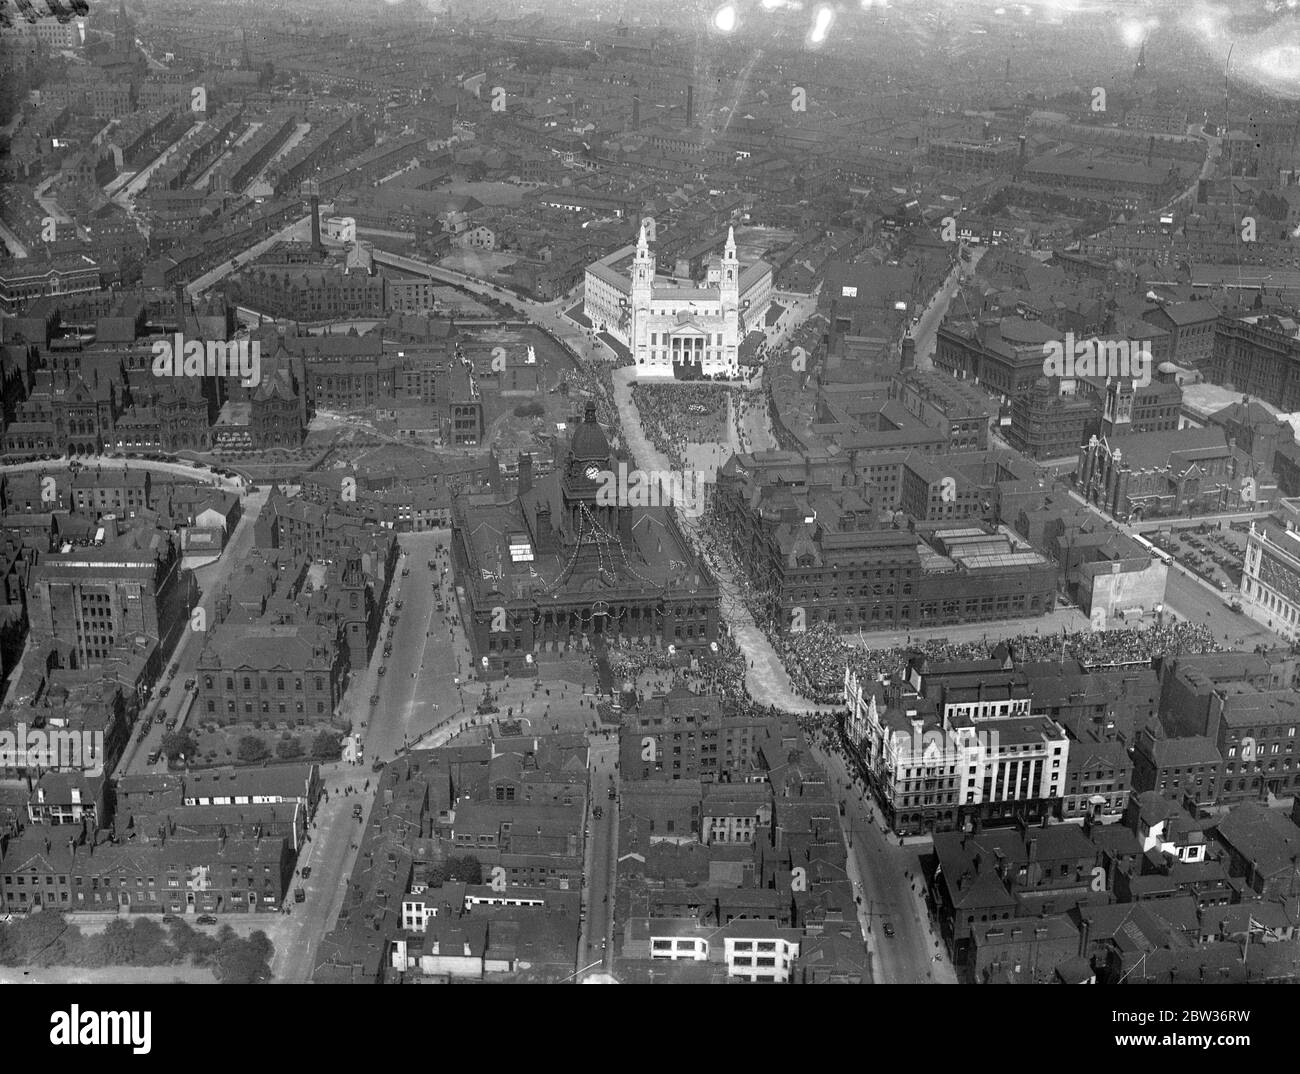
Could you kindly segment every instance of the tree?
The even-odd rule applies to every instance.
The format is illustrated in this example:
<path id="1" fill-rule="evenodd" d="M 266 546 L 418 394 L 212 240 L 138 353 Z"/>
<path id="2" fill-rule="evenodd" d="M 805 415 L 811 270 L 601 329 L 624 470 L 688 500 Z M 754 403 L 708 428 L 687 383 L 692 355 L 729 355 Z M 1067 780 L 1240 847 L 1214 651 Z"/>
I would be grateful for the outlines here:
<path id="1" fill-rule="evenodd" d="M 167 933 L 163 926 L 151 918 L 139 916 L 134 923 L 132 939 L 136 964 L 146 966 L 165 965 L 178 960 L 175 950 L 169 946 Z"/>
<path id="2" fill-rule="evenodd" d="M 452 856 L 448 858 L 444 867 L 444 872 L 446 879 L 474 885 L 482 883 L 482 870 L 481 863 L 475 857 L 468 855 L 462 856 Z"/>
<path id="3" fill-rule="evenodd" d="M 263 740 L 255 736 L 248 735 L 240 738 L 237 748 L 237 759 L 245 763 L 255 763 L 265 759 L 269 756 L 269 752 Z"/>
<path id="4" fill-rule="evenodd" d="M 176 761 L 179 757 L 192 758 L 198 754 L 198 746 L 196 740 L 187 732 L 172 732 L 164 735 L 161 745 L 162 754 L 167 757 L 169 761 Z"/>
<path id="5" fill-rule="evenodd" d="M 118 918 L 110 921 L 103 934 L 105 964 L 126 966 L 134 964 L 136 952 L 132 925 L 126 919 Z"/>
<path id="6" fill-rule="evenodd" d="M 241 984 L 266 983 L 271 980 L 269 961 L 273 953 L 273 947 L 263 931 L 256 931 L 246 940 L 239 938 L 227 925 L 219 935 L 219 947 L 212 961 L 215 974 L 222 984 Z"/>
<path id="7" fill-rule="evenodd" d="M 276 748 L 276 754 L 280 759 L 287 760 L 302 756 L 304 752 L 302 745 L 298 739 L 292 737 L 287 739 L 283 739 L 278 742 Z"/>
<path id="8" fill-rule="evenodd" d="M 313 758 L 320 760 L 337 758 L 341 754 L 340 735 L 323 729 L 314 737 L 311 751 Z"/>

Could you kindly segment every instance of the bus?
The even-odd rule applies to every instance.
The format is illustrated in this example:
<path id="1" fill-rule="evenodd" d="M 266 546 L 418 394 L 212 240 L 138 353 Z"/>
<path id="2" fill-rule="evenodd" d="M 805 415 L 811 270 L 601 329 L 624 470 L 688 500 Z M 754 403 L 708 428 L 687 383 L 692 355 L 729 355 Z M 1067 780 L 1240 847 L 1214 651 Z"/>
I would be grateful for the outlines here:
<path id="1" fill-rule="evenodd" d="M 1157 558 L 1167 564 L 1173 564 L 1173 556 L 1168 552 L 1160 548 L 1144 537 L 1140 534 L 1133 535 L 1135 541 L 1149 552 L 1153 558 Z"/>

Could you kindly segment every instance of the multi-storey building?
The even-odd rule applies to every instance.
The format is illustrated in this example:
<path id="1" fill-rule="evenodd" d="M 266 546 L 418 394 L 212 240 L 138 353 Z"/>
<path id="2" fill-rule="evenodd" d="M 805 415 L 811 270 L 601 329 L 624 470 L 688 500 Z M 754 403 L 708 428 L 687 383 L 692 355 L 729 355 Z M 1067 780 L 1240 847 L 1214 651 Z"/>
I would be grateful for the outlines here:
<path id="1" fill-rule="evenodd" d="M 242 624 L 216 627 L 209 634 L 197 667 L 197 713 L 203 718 L 227 724 L 263 720 L 325 722 L 332 718 L 346 686 L 348 667 L 346 647 L 340 644 L 336 632 L 323 625 Z"/>
<path id="2" fill-rule="evenodd" d="M 761 324 L 771 298 L 772 266 L 760 261 L 742 268 L 737 253 L 734 231 L 729 231 L 722 258 L 716 266 L 710 266 L 703 287 L 658 277 L 644 223 L 635 248 L 623 248 L 588 267 L 584 295 L 584 312 L 590 321 L 630 350 L 640 376 L 686 375 L 691 376 L 737 375 L 739 363 L 739 347 L 750 326 Z M 633 252 L 630 275 L 618 267 Z"/>
<path id="3" fill-rule="evenodd" d="M 99 842 L 92 846 L 83 839 L 61 840 L 40 829 L 31 829 L 10 842 L 0 866 L 0 890 L 8 912 L 30 912 L 36 909 L 168 913 L 264 912 L 278 909 L 285 899 L 293 869 L 293 853 L 284 837 L 250 838 L 175 839 L 149 844 Z"/>
<path id="4" fill-rule="evenodd" d="M 1204 367 L 1213 356 L 1219 310 L 1211 303 L 1204 300 L 1172 303 L 1160 302 L 1153 308 L 1143 312 L 1142 319 L 1167 333 L 1169 341 L 1169 360 L 1177 365 L 1198 369 Z"/>
<path id="5" fill-rule="evenodd" d="M 727 713 L 716 695 L 696 695 L 682 688 L 642 702 L 635 712 L 625 714 L 620 732 L 620 769 L 628 779 L 663 781 L 697 779 L 707 783 L 722 780 L 740 782 L 756 768 L 759 749 L 772 720 L 752 715 Z"/>
<path id="6" fill-rule="evenodd" d="M 98 521 L 104 532 L 103 543 L 45 556 L 33 572 L 29 610 L 33 629 L 74 645 L 81 664 L 96 664 L 108 659 L 116 642 L 135 632 L 157 640 L 168 653 L 187 619 L 191 602 L 189 574 L 181 568 L 181 550 L 175 537 L 144 523 L 119 533 L 119 519 L 107 514 Z"/>
<path id="7" fill-rule="evenodd" d="M 620 466 L 597 419 L 595 402 L 588 402 L 556 469 L 508 503 L 485 505 L 458 496 L 454 507 L 452 544 L 458 576 L 466 579 L 464 618 L 475 660 L 483 673 L 529 673 L 540 657 L 624 636 L 688 651 L 706 649 L 718 636 L 718 594 L 710 575 L 681 533 L 676 517 L 685 495 L 669 506 L 635 507 L 613 488 Z"/>
<path id="8" fill-rule="evenodd" d="M 988 666 L 964 672 L 939 668 L 922 680 L 924 695 L 880 687 L 850 668 L 845 672 L 850 737 L 876 787 L 893 829 L 907 835 L 941 831 L 1014 817 L 1037 819 L 1058 812 L 1065 789 L 1070 743 L 1062 727 L 1047 717 L 1031 715 L 1028 685 L 1021 673 Z"/>
<path id="9" fill-rule="evenodd" d="M 840 629 L 893 629 L 1044 614 L 1055 606 L 1056 585 L 1052 565 L 1002 532 L 967 522 L 935 523 L 928 532 L 875 528 L 875 514 L 861 487 L 841 486 L 843 467 L 779 466 L 786 457 L 744 456 L 734 456 L 719 472 L 714 502 L 732 541 L 733 554 L 748 570 L 751 581 L 765 597 L 768 613 L 782 629 L 804 629 L 822 621 L 838 624 Z M 942 505 L 943 479 L 936 486 L 922 473 L 916 503 L 928 507 L 935 486 Z M 966 484 L 955 480 L 951 488 L 958 493 Z"/>
<path id="10" fill-rule="evenodd" d="M 1292 641 L 1300 639 L 1300 499 L 1282 500 L 1272 516 L 1252 520 L 1245 553 L 1240 591 L 1243 610 L 1252 618 Z"/>
<path id="11" fill-rule="evenodd" d="M 1293 319 L 1265 313 L 1241 316 L 1223 316 L 1217 319 L 1212 353 L 1202 367 L 1209 379 L 1218 384 L 1231 384 L 1235 390 L 1261 399 L 1287 413 L 1300 410 L 1300 328 Z"/>
<path id="12" fill-rule="evenodd" d="M 993 413 L 987 396 L 972 385 L 937 372 L 912 369 L 898 373 L 891 387 L 891 396 L 899 400 L 908 412 L 930 426 L 943 429 L 948 435 L 948 450 L 957 452 L 984 450 L 988 449 L 988 426 Z"/>

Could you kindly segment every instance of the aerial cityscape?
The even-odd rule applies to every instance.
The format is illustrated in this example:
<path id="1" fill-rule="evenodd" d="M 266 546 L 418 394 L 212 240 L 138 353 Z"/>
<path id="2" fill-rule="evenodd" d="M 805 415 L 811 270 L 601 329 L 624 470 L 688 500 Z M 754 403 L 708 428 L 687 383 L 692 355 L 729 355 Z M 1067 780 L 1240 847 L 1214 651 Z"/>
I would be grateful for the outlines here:
<path id="1" fill-rule="evenodd" d="M 1300 4 L 1295 0 L 592 0 L 0 0 L 0 984 L 1300 984 Z M 75 1008 L 51 1043 L 91 1043 Z"/>

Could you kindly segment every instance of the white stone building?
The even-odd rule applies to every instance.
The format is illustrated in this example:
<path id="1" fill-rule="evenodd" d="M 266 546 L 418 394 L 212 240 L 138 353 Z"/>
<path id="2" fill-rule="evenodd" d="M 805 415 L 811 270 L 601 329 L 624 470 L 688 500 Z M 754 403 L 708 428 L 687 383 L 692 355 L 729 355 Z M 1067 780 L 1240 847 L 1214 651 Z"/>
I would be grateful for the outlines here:
<path id="1" fill-rule="evenodd" d="M 698 376 L 738 375 L 740 344 L 749 330 L 760 329 L 772 295 L 772 267 L 762 260 L 742 268 L 737 253 L 734 232 L 730 229 L 722 256 L 709 265 L 704 282 L 684 282 L 657 274 L 644 223 L 636 247 L 624 247 L 587 268 L 583 311 L 598 332 L 607 333 L 629 349 L 640 377 L 665 377 L 688 371 Z"/>

